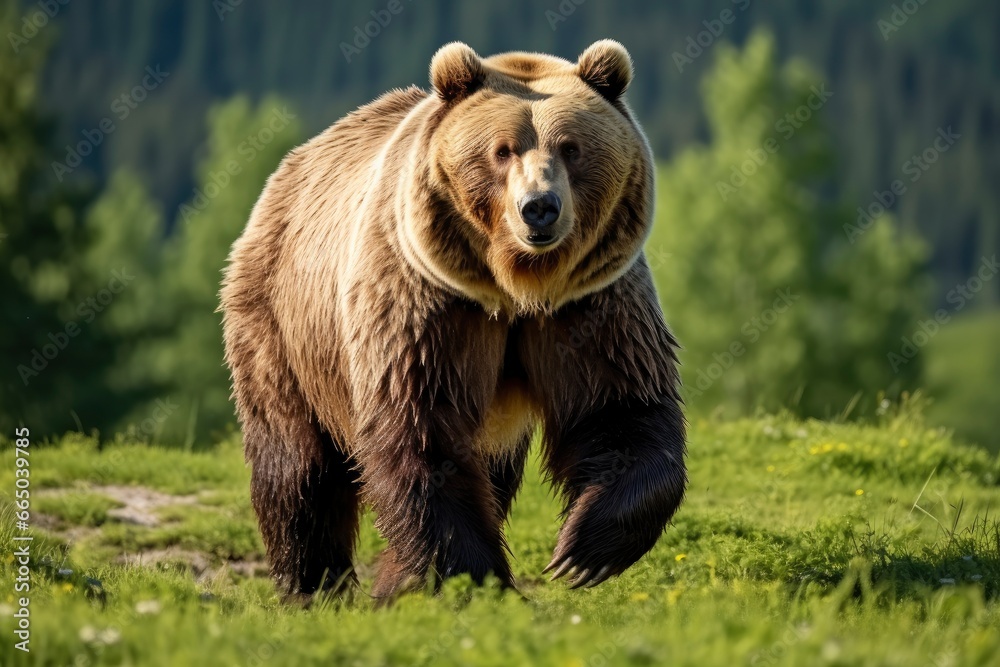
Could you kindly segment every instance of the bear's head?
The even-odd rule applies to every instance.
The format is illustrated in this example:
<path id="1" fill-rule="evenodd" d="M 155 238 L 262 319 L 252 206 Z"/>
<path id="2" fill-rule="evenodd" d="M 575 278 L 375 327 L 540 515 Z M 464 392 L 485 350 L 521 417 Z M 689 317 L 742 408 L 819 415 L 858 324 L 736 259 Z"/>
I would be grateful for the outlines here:
<path id="1" fill-rule="evenodd" d="M 516 52 L 481 58 L 466 44 L 454 43 L 442 47 L 431 60 L 430 73 L 434 94 L 413 156 L 408 201 L 418 205 L 404 217 L 409 254 L 444 283 L 495 310 L 504 309 L 518 313 L 549 312 L 563 304 L 606 286 L 622 275 L 638 257 L 652 222 L 654 169 L 649 145 L 623 98 L 633 73 L 630 56 L 620 43 L 604 39 L 587 48 L 574 63 L 547 55 Z"/>

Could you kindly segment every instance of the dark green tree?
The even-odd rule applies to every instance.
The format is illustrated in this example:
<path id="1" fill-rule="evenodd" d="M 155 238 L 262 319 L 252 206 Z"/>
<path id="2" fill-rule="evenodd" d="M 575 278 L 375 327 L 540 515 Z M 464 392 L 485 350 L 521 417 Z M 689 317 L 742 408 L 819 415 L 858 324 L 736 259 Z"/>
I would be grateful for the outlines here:
<path id="1" fill-rule="evenodd" d="M 104 191 L 88 211 L 85 220 L 88 242 L 80 254 L 82 282 L 90 294 L 100 294 L 104 290 L 114 289 L 113 300 L 94 320 L 93 326 L 108 360 L 99 378 L 95 378 L 89 390 L 103 398 L 101 410 L 79 415 L 83 426 L 88 431 L 94 428 L 107 437 L 116 432 L 126 433 L 134 439 L 155 441 L 167 423 L 176 416 L 176 408 L 163 410 L 168 392 L 165 387 L 149 381 L 148 375 L 136 360 L 137 350 L 150 338 L 169 334 L 173 326 L 164 309 L 165 297 L 161 286 L 165 277 L 163 255 L 165 229 L 160 207 L 148 194 L 142 181 L 133 173 L 123 170 L 113 176 Z"/>
<path id="2" fill-rule="evenodd" d="M 758 33 L 742 51 L 723 45 L 717 47 L 717 62 L 702 83 L 712 142 L 685 151 L 662 170 L 659 179 L 658 224 L 648 247 L 665 310 L 684 347 L 682 372 L 692 406 L 711 409 L 720 406 L 733 414 L 789 406 L 809 415 L 842 410 L 857 392 L 910 386 L 920 379 L 918 361 L 895 373 L 885 358 L 895 341 L 915 325 L 922 297 L 919 269 L 923 252 L 920 243 L 895 231 L 891 220 L 879 220 L 852 244 L 842 230 L 843 207 L 825 195 L 835 164 L 822 113 L 832 94 L 808 68 L 796 61 L 778 67 L 772 38 Z"/>
<path id="3" fill-rule="evenodd" d="M 208 140 L 203 158 L 197 166 L 197 184 L 189 200 L 181 206 L 159 262 L 151 258 L 157 270 L 147 285 L 136 279 L 137 287 L 131 297 L 135 320 L 122 322 L 121 326 L 142 329 L 131 334 L 135 341 L 114 373 L 115 380 L 148 397 L 134 406 L 125 424 L 141 424 L 154 415 L 162 415 L 163 401 L 173 407 L 161 427 L 160 438 L 165 442 L 191 444 L 234 423 L 227 370 L 223 364 L 220 315 L 216 313 L 221 275 L 231 244 L 242 231 L 264 183 L 286 152 L 303 139 L 297 116 L 278 98 L 267 98 L 254 105 L 241 96 L 212 109 L 208 118 Z M 110 196 L 127 201 L 131 185 Z M 150 221 L 152 214 L 140 200 L 135 203 Z M 145 244 L 149 236 L 148 228 L 135 232 Z"/>
<path id="4" fill-rule="evenodd" d="M 0 49 L 0 293 L 4 302 L 0 314 L 0 344 L 4 351 L 4 365 L 0 387 L 0 435 L 11 438 L 15 425 L 26 425 L 39 435 L 73 428 L 76 412 L 89 410 L 97 398 L 86 389 L 85 381 L 94 377 L 104 359 L 95 353 L 94 332 L 81 315 L 80 270 L 78 254 L 86 239 L 79 221 L 90 190 L 73 181 L 58 182 L 52 167 L 59 159 L 49 150 L 54 126 L 39 112 L 38 97 L 39 74 L 48 48 L 43 35 L 36 35 L 30 43 Z M 0 2 L 0 34 L 20 33 L 18 2 Z"/>

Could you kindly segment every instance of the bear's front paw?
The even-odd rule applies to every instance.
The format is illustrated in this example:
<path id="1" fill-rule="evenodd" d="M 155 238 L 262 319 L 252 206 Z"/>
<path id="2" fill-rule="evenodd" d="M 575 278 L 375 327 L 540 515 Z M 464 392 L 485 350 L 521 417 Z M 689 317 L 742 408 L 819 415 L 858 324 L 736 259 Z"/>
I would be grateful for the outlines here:
<path id="1" fill-rule="evenodd" d="M 567 575 L 572 588 L 593 587 L 613 576 L 619 575 L 653 547 L 662 530 L 664 524 L 651 517 L 652 521 L 644 520 L 640 517 L 622 515 L 615 503 L 601 502 L 598 494 L 585 494 L 573 504 L 568 517 L 561 530 L 553 557 L 543 573 L 553 572 L 551 581 Z"/>

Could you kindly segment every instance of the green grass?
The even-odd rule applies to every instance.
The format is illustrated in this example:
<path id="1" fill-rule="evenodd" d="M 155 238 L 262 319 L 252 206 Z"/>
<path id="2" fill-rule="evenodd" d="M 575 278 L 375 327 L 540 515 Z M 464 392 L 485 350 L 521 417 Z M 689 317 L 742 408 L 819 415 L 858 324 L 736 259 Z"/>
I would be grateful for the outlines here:
<path id="1" fill-rule="evenodd" d="M 102 525 L 108 520 L 108 511 L 123 506 L 121 503 L 100 494 L 84 491 L 70 490 L 66 494 L 42 496 L 32 503 L 36 511 L 59 520 L 61 524 L 85 527 L 94 527 Z"/>
<path id="2" fill-rule="evenodd" d="M 223 442 L 215 451 L 198 453 L 121 444 L 99 451 L 93 441 L 76 435 L 32 451 L 32 492 L 48 489 L 31 509 L 55 516 L 51 534 L 35 533 L 32 569 L 32 652 L 29 659 L 13 649 L 12 584 L 0 589 L 0 664 L 271 665 L 341 664 L 362 665 L 991 665 L 1000 651 L 1000 525 L 996 521 L 1000 462 L 984 450 L 955 444 L 946 432 L 924 426 L 918 416 L 904 413 L 886 416 L 878 425 L 837 424 L 770 417 L 723 423 L 699 421 L 691 425 L 689 498 L 655 549 L 621 577 L 590 591 L 569 591 L 563 582 L 548 583 L 539 574 L 550 556 L 558 526 L 558 507 L 533 463 L 507 532 L 522 597 L 459 579 L 448 582 L 440 595 L 411 594 L 389 609 L 374 610 L 365 593 L 381 541 L 366 516 L 359 549 L 360 590 L 348 602 L 320 604 L 308 610 L 281 605 L 268 578 L 246 573 L 240 564 L 260 562 L 262 549 L 248 501 L 248 476 L 236 441 Z M 90 488 L 132 484 L 179 496 L 197 494 L 197 502 L 159 507 L 157 526 L 126 525 L 107 513 L 116 505 Z M 11 498 L 13 466 L 0 473 L 0 501 L 5 509 L 0 527 L 0 569 L 4 583 L 13 579 Z M 163 553 L 139 566 L 126 557 Z M 203 561 L 199 569 L 183 566 L 193 553 Z M 74 526 L 82 530 L 68 545 L 63 537 Z"/>

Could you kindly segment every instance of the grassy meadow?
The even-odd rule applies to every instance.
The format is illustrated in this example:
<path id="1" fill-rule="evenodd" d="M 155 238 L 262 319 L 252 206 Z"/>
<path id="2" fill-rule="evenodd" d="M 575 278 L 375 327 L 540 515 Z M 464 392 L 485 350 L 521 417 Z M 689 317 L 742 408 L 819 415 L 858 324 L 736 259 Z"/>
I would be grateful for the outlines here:
<path id="1" fill-rule="evenodd" d="M 306 609 L 281 604 L 268 578 L 248 494 L 248 477 L 236 436 L 203 453 L 121 442 L 101 448 L 91 438 L 71 434 L 57 442 L 31 446 L 31 654 L 13 649 L 15 596 L 9 583 L 0 594 L 0 664 L 69 665 L 629 665 L 995 665 L 1000 651 L 1000 524 L 996 520 L 1000 463 L 988 450 L 956 444 L 945 431 L 924 426 L 919 414 L 886 413 L 870 425 L 827 423 L 772 416 L 729 422 L 693 421 L 689 444 L 690 484 L 687 500 L 654 550 L 622 576 L 591 590 L 573 591 L 541 578 L 558 530 L 558 506 L 533 463 L 507 531 L 521 595 L 459 579 L 448 582 L 441 594 L 411 593 L 389 609 L 375 610 L 366 594 L 381 541 L 367 516 L 359 544 L 360 588 L 344 601 L 325 601 Z M 0 475 L 2 581 L 14 581 L 13 466 L 7 464 Z M 3 458 L 14 459 L 9 443 Z"/>

